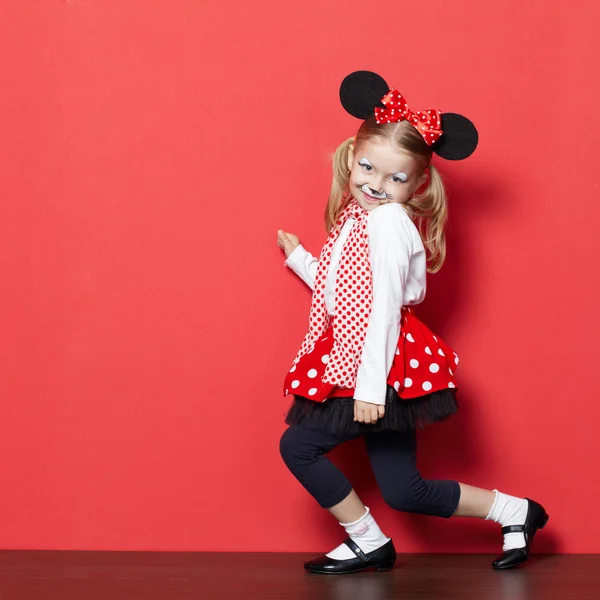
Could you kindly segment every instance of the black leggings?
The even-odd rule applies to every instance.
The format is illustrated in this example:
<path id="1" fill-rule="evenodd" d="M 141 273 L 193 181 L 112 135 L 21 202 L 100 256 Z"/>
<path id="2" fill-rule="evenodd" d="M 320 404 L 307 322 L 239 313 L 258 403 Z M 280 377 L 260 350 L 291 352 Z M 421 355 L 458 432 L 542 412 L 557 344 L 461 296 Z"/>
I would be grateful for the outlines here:
<path id="1" fill-rule="evenodd" d="M 363 436 L 370 461 L 377 483 L 386 503 L 397 510 L 449 518 L 456 511 L 460 496 L 460 487 L 456 481 L 424 480 L 416 468 L 416 432 L 411 430 L 403 432 L 389 431 L 368 433 Z M 352 485 L 340 470 L 324 456 L 336 446 L 358 436 L 327 433 L 292 424 L 283 434 L 280 443 L 280 450 L 283 460 L 294 475 L 323 508 L 331 508 L 346 498 L 352 490 Z"/>

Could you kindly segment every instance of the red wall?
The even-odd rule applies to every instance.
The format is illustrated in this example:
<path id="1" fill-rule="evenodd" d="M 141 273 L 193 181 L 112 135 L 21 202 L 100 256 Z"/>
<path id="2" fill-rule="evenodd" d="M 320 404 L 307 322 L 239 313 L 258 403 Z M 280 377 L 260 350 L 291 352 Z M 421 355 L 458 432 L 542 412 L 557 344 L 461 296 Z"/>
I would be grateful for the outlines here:
<path id="1" fill-rule="evenodd" d="M 281 383 L 307 327 L 310 292 L 285 266 L 275 238 L 278 227 L 297 233 L 314 254 L 325 240 L 322 217 L 328 192 L 330 153 L 359 126 L 338 104 L 338 83 L 353 69 L 374 69 L 405 94 L 412 106 L 464 113 L 478 125 L 482 143 L 474 156 L 464 163 L 436 162 L 448 182 L 452 206 L 448 264 L 433 278 L 421 315 L 461 353 L 462 414 L 421 434 L 420 464 L 426 476 L 451 478 L 541 500 L 553 517 L 538 542 L 539 551 L 600 552 L 600 531 L 593 513 L 600 490 L 597 381 L 600 353 L 597 284 L 600 152 L 597 3 L 592 0 L 564 3 L 539 0 L 490 3 L 468 0 L 419 3 L 345 1 L 261 2 L 52 0 L 24 2 L 0 1 L 0 261 L 1 267 L 0 322 L 0 548 L 318 551 L 340 542 L 342 532 L 287 472 L 277 452 L 287 400 L 281 397 Z M 401 515 L 382 504 L 359 442 L 334 453 L 400 551 L 493 551 L 500 548 L 500 532 L 489 523 Z"/>

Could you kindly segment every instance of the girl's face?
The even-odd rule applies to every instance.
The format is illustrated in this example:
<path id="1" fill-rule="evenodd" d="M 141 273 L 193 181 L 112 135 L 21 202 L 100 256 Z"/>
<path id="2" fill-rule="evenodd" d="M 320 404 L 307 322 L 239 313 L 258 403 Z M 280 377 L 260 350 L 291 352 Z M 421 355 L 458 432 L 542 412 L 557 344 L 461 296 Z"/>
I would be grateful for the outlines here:
<path id="1" fill-rule="evenodd" d="M 427 179 L 427 175 L 419 172 L 419 166 L 416 160 L 409 154 L 392 146 L 388 140 L 377 138 L 362 142 L 357 149 L 353 143 L 349 148 L 348 159 L 348 167 L 350 171 L 349 191 L 362 208 L 369 211 L 384 203 L 394 202 L 404 204 Z"/>

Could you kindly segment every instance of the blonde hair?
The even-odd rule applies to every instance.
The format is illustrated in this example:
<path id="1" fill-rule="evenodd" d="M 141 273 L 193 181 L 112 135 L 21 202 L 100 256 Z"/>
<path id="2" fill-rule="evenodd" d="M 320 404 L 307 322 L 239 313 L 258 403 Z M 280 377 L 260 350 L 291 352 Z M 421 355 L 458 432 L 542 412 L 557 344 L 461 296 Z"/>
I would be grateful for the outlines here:
<path id="1" fill-rule="evenodd" d="M 345 140 L 336 150 L 333 156 L 333 179 L 328 202 L 325 212 L 325 226 L 328 233 L 337 222 L 340 214 L 350 200 L 348 161 L 349 146 L 355 142 L 355 151 L 363 141 L 378 138 L 386 139 L 396 147 L 409 153 L 418 162 L 420 169 L 419 175 L 429 166 L 430 172 L 427 186 L 422 193 L 414 195 L 403 205 L 417 226 L 427 252 L 427 271 L 434 274 L 441 269 L 446 257 L 445 227 L 448 216 L 447 196 L 441 176 L 435 167 L 430 164 L 433 150 L 425 142 L 415 127 L 407 121 L 378 125 L 373 115 L 363 122 L 356 136 Z"/>

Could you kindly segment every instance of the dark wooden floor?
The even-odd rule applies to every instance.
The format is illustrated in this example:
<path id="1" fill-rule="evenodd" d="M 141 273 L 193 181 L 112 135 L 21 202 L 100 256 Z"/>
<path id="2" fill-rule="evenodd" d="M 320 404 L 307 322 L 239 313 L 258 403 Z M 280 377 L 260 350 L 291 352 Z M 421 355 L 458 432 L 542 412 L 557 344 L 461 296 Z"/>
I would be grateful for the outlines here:
<path id="1" fill-rule="evenodd" d="M 91 600 L 110 599 L 146 600 L 191 598 L 204 600 L 247 599 L 365 600 L 398 598 L 404 600 L 455 599 L 516 600 L 600 600 L 600 555 L 539 555 L 532 558 L 525 569 L 497 573 L 490 568 L 491 555 L 399 555 L 395 570 L 387 573 L 365 573 L 343 576 L 321 576 L 304 573 L 301 563 L 309 556 L 302 554 L 258 554 L 103 552 L 0 551 L 0 600 L 65 599 Z"/>

